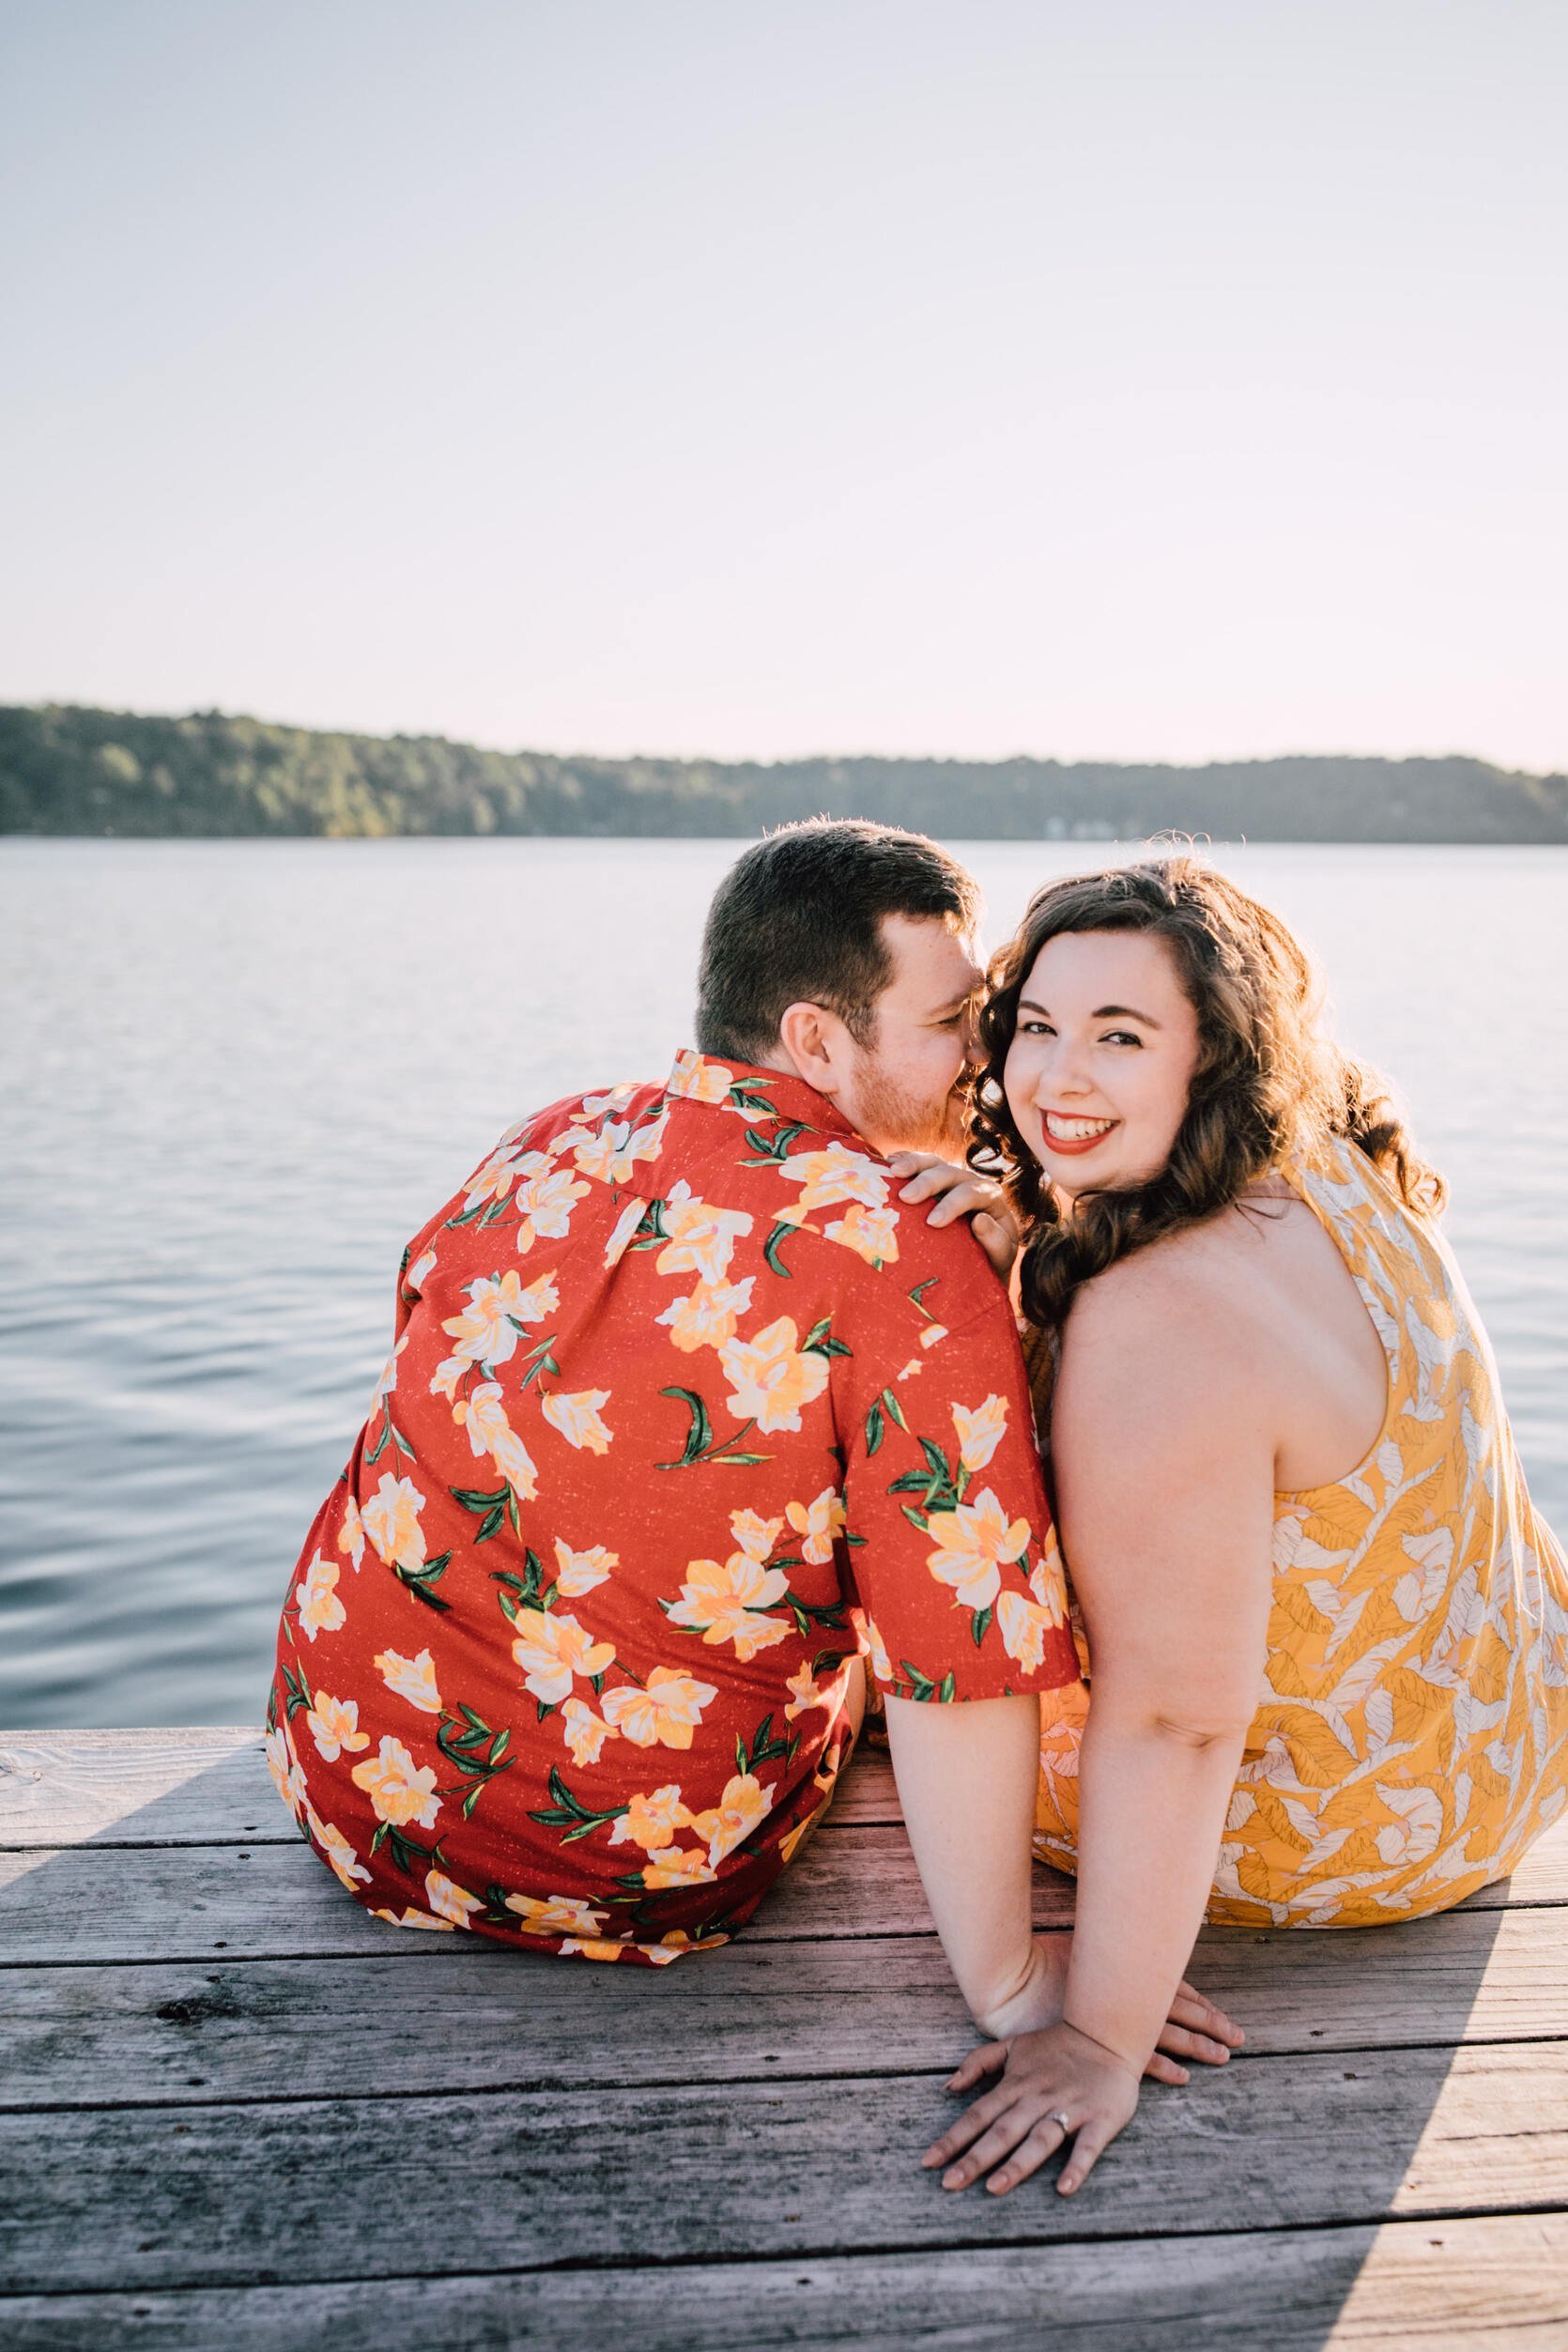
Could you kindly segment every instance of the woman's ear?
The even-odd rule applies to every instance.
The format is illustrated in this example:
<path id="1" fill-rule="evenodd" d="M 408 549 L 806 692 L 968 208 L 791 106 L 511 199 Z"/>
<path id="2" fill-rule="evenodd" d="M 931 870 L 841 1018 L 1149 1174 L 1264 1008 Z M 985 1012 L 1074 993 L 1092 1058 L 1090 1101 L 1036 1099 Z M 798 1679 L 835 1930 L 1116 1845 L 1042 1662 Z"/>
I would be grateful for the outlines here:
<path id="1" fill-rule="evenodd" d="M 782 1015 L 779 1025 L 780 1041 L 797 1073 L 822 1094 L 831 1097 L 841 1090 L 847 1075 L 851 1039 L 844 1022 L 827 1007 L 806 1000 L 790 1005 Z"/>

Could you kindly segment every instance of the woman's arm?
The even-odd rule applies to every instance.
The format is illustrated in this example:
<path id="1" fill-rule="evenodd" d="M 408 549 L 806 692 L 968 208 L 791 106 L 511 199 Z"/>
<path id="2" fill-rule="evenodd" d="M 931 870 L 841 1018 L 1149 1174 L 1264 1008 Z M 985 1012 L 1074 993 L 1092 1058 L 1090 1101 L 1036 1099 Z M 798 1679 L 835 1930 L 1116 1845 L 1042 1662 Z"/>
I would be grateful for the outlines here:
<path id="1" fill-rule="evenodd" d="M 1031 1926 L 1031 1846 L 1040 1734 L 1039 1701 L 1033 1695 L 939 1705 L 888 1697 L 885 1701 L 889 1750 L 911 1845 L 947 1960 L 976 2023 L 983 2033 L 1004 2035 L 1036 2020 L 1027 2013 L 1041 1965 Z"/>
<path id="2" fill-rule="evenodd" d="M 945 1955 L 979 2031 L 999 2037 L 1019 2036 L 1055 2022 L 1062 2016 L 1072 1939 L 1059 1932 L 1036 1937 L 1031 1929 L 1031 1843 L 1039 1749 L 1039 1705 L 1033 1696 L 940 1705 L 890 1698 L 885 1702 L 889 1745 L 908 1834 Z M 1188 2080 L 1182 2059 L 1222 2065 L 1242 2037 L 1223 2012 L 1181 1980 L 1158 2025 L 1145 2070 L 1170 2084 Z"/>
<path id="3" fill-rule="evenodd" d="M 1070 2192 L 1134 2111 L 1137 2080 L 1153 2050 L 1203 1916 L 1235 1776 L 1258 1695 L 1271 1593 L 1270 1557 L 1275 1440 L 1267 1349 L 1212 1290 L 1165 1253 L 1128 1263 L 1083 1296 L 1068 1327 L 1052 1431 L 1062 1536 L 1087 1625 L 1094 1683 L 1081 1760 L 1077 1922 L 1060 2026 L 1012 2043 L 1004 2078 L 930 2153 L 934 2163 L 968 2150 L 944 2179 L 960 2188 L 1006 2158 L 992 2190 L 1014 2186 L 1073 2133 L 1077 2145 L 1059 2185 Z M 989 2069 L 980 2053 L 960 2076 L 965 2087 Z M 1049 2116 L 1068 2114 L 1071 2134 Z"/>

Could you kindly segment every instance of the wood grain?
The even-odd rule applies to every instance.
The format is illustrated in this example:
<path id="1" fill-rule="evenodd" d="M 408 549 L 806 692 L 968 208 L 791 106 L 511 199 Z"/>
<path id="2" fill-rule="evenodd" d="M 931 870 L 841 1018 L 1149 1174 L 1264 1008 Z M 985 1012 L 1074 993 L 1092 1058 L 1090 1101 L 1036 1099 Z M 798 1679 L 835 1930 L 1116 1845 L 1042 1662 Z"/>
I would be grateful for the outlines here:
<path id="1" fill-rule="evenodd" d="M 1139 2113 L 1077 2199 L 1059 2199 L 1042 2176 L 1008 2199 L 945 2192 L 915 2155 L 945 2123 L 952 2104 L 928 2077 L 601 2091 L 589 2054 L 574 2095 L 509 2093 L 0 2116 L 0 2274 L 21 2291 L 309 2281 L 418 2270 L 426 2273 L 856 2252 L 872 2230 L 883 2252 L 1364 2222 L 1400 2217 L 1527 2210 L 1568 2205 L 1568 2046 L 1534 2044 L 1323 2059 L 1262 2058 L 1203 2075 L 1187 2091 L 1146 2090 Z"/>
<path id="2" fill-rule="evenodd" d="M 1045 2344 L 1059 2352 L 1560 2352 L 1568 2336 L 1568 2216 L 1499 2217 L 1311 2231 L 916 2253 L 475 2277 L 349 2279 L 321 2285 L 23 2298 L 0 2306 L 8 2352 L 79 2352 L 87 2344 L 141 2352 L 285 2352 L 285 2347 L 331 2345 L 333 2352 L 386 2352 L 387 2344 L 462 2345 L 465 2352 L 598 2352 L 621 2344 L 643 2352 L 756 2352 L 759 2344 L 843 2345 L 847 2352 L 1026 2352 Z"/>
<path id="3" fill-rule="evenodd" d="M 291 1835 L 290 1826 L 267 1773 L 258 1728 L 69 1732 L 0 1732 L 0 1848 L 62 1847 L 89 1838 Z"/>
<path id="4" fill-rule="evenodd" d="M 0 1852 L 54 1850 L 89 1839 L 94 1847 L 232 1844 L 293 1846 L 297 1839 L 267 1775 L 258 1729 L 0 1733 Z M 1495 1910 L 1520 1904 L 1568 1903 L 1568 1813 L 1530 1849 L 1514 1878 L 1483 1889 L 1459 1908 Z M 902 1817 L 885 1752 L 862 1746 L 817 1837 L 847 1829 L 893 1828 Z M 1062 1874 L 1038 1869 L 1040 1920 L 1057 1925 L 1071 1920 L 1072 1882 Z M 888 1921 L 887 1931 L 911 1931 Z"/>
<path id="5" fill-rule="evenodd" d="M 0 2107 L 238 2099 L 275 2087 L 290 2096 L 450 2090 L 574 2088 L 581 2080 L 584 2046 L 595 2052 L 595 2080 L 622 2085 L 950 2069 L 976 2038 L 934 1937 L 765 1944 L 747 1940 L 662 1972 L 633 1972 L 423 1937 L 416 1965 L 402 1957 L 9 1970 L 0 2008 Z M 1248 2055 L 1568 2037 L 1568 1997 L 1560 1919 L 1553 1911 L 1449 1915 L 1399 1929 L 1273 1938 L 1213 1931 L 1203 1940 L 1193 1975 L 1245 2027 Z"/>

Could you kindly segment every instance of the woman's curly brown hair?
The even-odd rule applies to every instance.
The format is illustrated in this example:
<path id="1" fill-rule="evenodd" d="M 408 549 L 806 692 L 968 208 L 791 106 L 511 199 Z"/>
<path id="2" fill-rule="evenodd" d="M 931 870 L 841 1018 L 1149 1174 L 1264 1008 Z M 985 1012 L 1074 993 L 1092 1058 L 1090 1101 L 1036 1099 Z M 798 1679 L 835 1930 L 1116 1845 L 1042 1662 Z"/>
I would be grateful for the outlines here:
<path id="1" fill-rule="evenodd" d="M 1283 922 L 1236 884 L 1186 853 L 1050 884 L 1036 894 L 1014 938 L 992 960 L 978 1029 L 986 1059 L 972 1084 L 969 1159 L 994 1173 L 999 1164 L 1024 1236 L 1021 1299 L 1029 1323 L 1059 1330 L 1077 1289 L 1123 1256 L 1214 1215 L 1299 1147 L 1330 1135 L 1354 1141 L 1412 1211 L 1435 1217 L 1446 1198 L 1443 1179 L 1419 1157 L 1376 1071 L 1342 1054 L 1321 1030 L 1319 992 L 1306 954 Z M 1119 930 L 1146 933 L 1166 941 L 1198 1021 L 1199 1056 L 1184 1117 L 1165 1166 L 1142 1186 L 1080 1194 L 1073 1216 L 1066 1218 L 1042 1170 L 1012 1119 L 1002 1081 L 1022 986 L 1045 943 L 1061 934 Z"/>

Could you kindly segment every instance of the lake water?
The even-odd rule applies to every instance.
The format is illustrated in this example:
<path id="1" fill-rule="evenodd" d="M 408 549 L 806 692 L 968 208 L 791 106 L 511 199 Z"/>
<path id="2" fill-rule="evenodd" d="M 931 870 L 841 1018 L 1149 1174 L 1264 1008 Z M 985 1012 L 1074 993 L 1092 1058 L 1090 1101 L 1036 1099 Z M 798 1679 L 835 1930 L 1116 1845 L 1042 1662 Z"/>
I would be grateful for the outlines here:
<path id="1" fill-rule="evenodd" d="M 307 1524 L 346 1454 L 387 1349 L 402 1244 L 515 1117 L 580 1085 L 662 1074 L 689 1028 L 696 943 L 708 897 L 739 844 L 610 840 L 128 843 L 9 840 L 0 857 L 0 1726 L 248 1722 L 260 1718 L 281 1593 Z M 1453 1181 L 1448 1227 L 1492 1333 L 1536 1499 L 1568 1526 L 1568 850 L 1259 846 L 1216 852 L 1217 862 L 1280 910 L 1319 953 L 1332 986 L 1342 1040 L 1395 1074 L 1424 1145 Z M 1093 844 L 955 843 L 985 885 L 994 940 L 1038 882 L 1116 854 Z"/>

